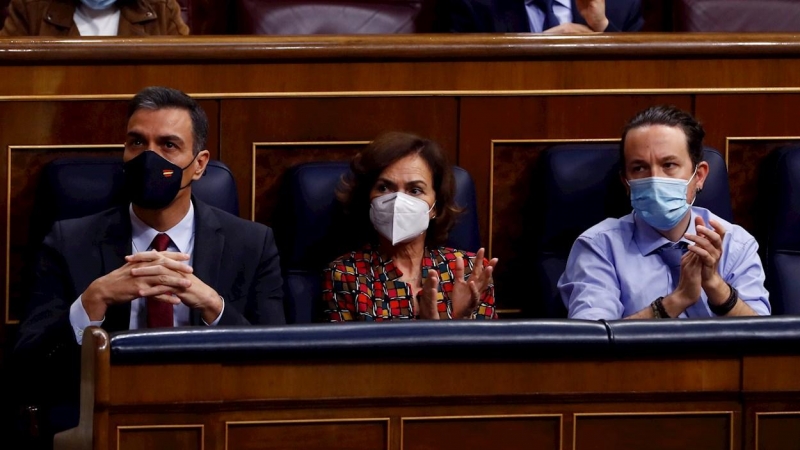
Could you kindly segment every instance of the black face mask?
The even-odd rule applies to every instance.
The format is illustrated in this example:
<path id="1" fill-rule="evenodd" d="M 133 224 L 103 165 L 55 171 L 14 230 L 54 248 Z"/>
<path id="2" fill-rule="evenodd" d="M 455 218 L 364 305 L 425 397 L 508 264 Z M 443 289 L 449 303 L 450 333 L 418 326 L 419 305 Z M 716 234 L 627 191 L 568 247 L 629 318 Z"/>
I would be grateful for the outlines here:
<path id="1" fill-rule="evenodd" d="M 124 175 L 124 190 L 133 204 L 145 209 L 162 209 L 169 205 L 175 198 L 180 190 L 189 186 L 191 182 L 185 186 L 181 186 L 183 171 L 191 165 L 196 157 L 186 167 L 182 168 L 170 162 L 153 151 L 145 151 L 136 157 L 125 163 L 123 167 Z"/>

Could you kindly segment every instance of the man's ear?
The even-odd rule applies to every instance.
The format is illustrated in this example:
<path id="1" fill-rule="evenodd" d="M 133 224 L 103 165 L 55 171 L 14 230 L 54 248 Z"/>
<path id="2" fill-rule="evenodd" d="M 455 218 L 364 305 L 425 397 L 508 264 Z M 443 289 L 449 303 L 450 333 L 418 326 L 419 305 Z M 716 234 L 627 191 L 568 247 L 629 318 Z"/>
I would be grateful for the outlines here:
<path id="1" fill-rule="evenodd" d="M 710 168 L 706 161 L 702 161 L 697 165 L 697 170 L 695 176 L 695 186 L 698 191 L 701 191 L 703 188 L 708 176 Z"/>
<path id="2" fill-rule="evenodd" d="M 628 183 L 624 173 L 622 169 L 621 171 L 620 169 L 619 174 L 620 181 L 624 187 L 626 191 L 626 195 L 630 198 L 630 187 Z"/>
<path id="3" fill-rule="evenodd" d="M 194 172 L 191 178 L 195 181 L 199 180 L 203 175 L 207 166 L 208 162 L 210 158 L 210 152 L 207 150 L 203 150 L 199 152 L 195 159 L 194 166 Z"/>

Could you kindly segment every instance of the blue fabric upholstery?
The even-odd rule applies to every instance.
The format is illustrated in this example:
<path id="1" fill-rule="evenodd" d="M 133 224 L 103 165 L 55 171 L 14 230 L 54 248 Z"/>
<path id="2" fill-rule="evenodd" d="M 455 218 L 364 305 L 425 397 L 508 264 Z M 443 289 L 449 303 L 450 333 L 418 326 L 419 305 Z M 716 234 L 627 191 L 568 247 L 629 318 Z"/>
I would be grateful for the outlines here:
<path id="1" fill-rule="evenodd" d="M 800 318 L 778 317 L 732 317 L 734 318 L 667 320 L 624 320 L 607 322 L 610 340 L 616 356 L 699 355 L 714 355 L 725 356 L 779 354 L 796 354 L 800 345 Z"/>
<path id="2" fill-rule="evenodd" d="M 634 356 L 685 355 L 714 357 L 771 354 L 797 354 L 800 343 L 800 318 L 780 317 L 757 317 L 662 321 L 643 320 L 606 322 L 559 319 L 516 321 L 457 321 L 435 322 L 426 321 L 386 323 L 379 326 L 368 323 L 355 323 L 338 326 L 327 324 L 291 325 L 272 327 L 192 327 L 155 330 L 136 330 L 114 333 L 111 337 L 111 364 L 172 363 L 194 362 L 221 363 L 228 361 L 323 360 L 361 359 L 374 359 L 376 354 L 386 360 L 408 360 L 411 354 L 415 360 L 474 359 L 477 353 L 483 358 L 523 361 L 527 360 L 596 358 L 621 359 Z"/>
<path id="3" fill-rule="evenodd" d="M 777 150 L 766 159 L 761 173 L 760 200 L 760 210 L 756 217 L 760 218 L 759 237 L 763 247 L 767 289 L 770 293 L 770 302 L 772 306 L 772 313 L 776 315 L 787 314 L 796 315 L 800 314 L 800 251 L 800 187 L 797 182 L 800 178 L 800 146 L 791 146 Z"/>
<path id="4" fill-rule="evenodd" d="M 531 315 L 549 317 L 566 317 L 566 311 L 556 288 L 557 280 L 564 271 L 569 252 L 576 238 L 584 231 L 608 217 L 619 217 L 631 211 L 630 203 L 620 177 L 619 144 L 571 144 L 554 146 L 543 152 L 533 178 L 536 184 L 531 192 L 540 193 L 541 203 L 531 203 L 526 214 L 535 263 L 536 280 L 539 286 L 538 297 L 542 299 L 542 304 L 533 306 Z M 722 218 L 732 221 L 732 211 L 726 166 L 723 156 L 714 149 L 705 148 L 704 159 L 711 167 L 702 193 L 698 195 L 695 205 L 709 209 Z"/>
<path id="5" fill-rule="evenodd" d="M 349 251 L 355 250 L 358 236 L 352 236 L 352 229 L 344 222 L 342 209 L 335 196 L 336 188 L 342 178 L 349 170 L 349 162 L 314 162 L 296 166 L 285 173 L 280 191 L 279 214 L 274 227 L 284 269 L 286 285 L 286 299 L 285 308 L 288 323 L 309 323 L 317 316 L 314 308 L 320 304 L 321 281 L 320 274 L 329 262 Z M 455 203 L 465 209 L 448 237 L 447 246 L 475 252 L 480 246 L 480 239 L 477 216 L 474 184 L 470 176 L 464 169 L 453 167 L 456 184 Z"/>
<path id="6" fill-rule="evenodd" d="M 116 333 L 111 338 L 112 364 L 170 361 L 170 363 L 196 361 L 214 362 L 233 361 L 264 361 L 278 359 L 340 359 L 345 355 L 379 355 L 387 359 L 408 359 L 411 354 L 416 359 L 474 358 L 477 353 L 483 358 L 499 358 L 515 360 L 533 360 L 547 358 L 573 358 L 601 354 L 608 351 L 610 344 L 606 327 L 602 322 L 572 320 L 509 321 L 419 321 L 386 323 L 379 326 L 369 323 L 354 323 L 337 326 L 326 324 L 291 325 L 275 327 L 192 327 L 158 330 L 135 330 Z"/>
<path id="7" fill-rule="evenodd" d="M 55 221 L 90 215 L 127 202 L 122 188 L 123 182 L 122 159 L 118 158 L 75 157 L 54 160 L 43 169 L 37 192 L 30 239 L 31 244 L 38 246 Z M 238 197 L 235 182 L 229 169 L 221 162 L 213 160 L 208 163 L 205 175 L 199 180 L 192 184 L 192 193 L 203 202 L 238 216 Z"/>

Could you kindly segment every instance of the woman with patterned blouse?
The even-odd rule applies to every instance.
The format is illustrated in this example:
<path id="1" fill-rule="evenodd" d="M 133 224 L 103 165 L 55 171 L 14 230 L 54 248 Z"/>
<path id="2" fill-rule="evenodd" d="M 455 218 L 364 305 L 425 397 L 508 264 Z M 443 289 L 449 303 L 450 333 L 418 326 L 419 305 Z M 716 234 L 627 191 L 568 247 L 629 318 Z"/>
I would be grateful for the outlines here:
<path id="1" fill-rule="evenodd" d="M 459 211 L 454 202 L 455 183 L 450 165 L 436 143 L 410 134 L 394 132 L 380 136 L 352 160 L 350 176 L 344 178 L 337 194 L 346 207 L 355 231 L 364 238 L 364 246 L 333 261 L 323 274 L 323 296 L 326 318 L 331 321 L 370 321 L 424 319 L 496 319 L 494 291 L 491 275 L 498 259 L 485 260 L 483 247 L 475 253 L 439 246 L 445 241 Z"/>

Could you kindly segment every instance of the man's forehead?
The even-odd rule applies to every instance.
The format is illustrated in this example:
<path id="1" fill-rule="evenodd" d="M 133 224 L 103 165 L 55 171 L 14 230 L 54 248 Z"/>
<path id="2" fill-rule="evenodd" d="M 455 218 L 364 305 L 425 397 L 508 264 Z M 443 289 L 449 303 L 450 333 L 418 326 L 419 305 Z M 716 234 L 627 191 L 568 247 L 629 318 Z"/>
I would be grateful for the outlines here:
<path id="1" fill-rule="evenodd" d="M 174 134 L 182 132 L 191 132 L 192 123 L 188 111 L 176 108 L 165 108 L 155 110 L 143 109 L 137 110 L 129 119 L 127 128 L 129 133 L 131 132 L 165 134 Z"/>
<path id="2" fill-rule="evenodd" d="M 658 159 L 657 160 L 691 158 L 689 151 L 687 139 L 682 129 L 678 127 L 658 126 L 647 126 L 631 130 L 627 135 L 624 144 L 624 153 L 626 161 Z"/>

